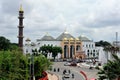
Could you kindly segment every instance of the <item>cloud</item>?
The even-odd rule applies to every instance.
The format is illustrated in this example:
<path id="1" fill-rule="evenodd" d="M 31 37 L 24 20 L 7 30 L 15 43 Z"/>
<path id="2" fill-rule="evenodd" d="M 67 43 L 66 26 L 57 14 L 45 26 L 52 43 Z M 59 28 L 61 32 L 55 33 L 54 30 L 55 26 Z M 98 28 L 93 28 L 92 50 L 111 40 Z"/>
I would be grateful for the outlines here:
<path id="1" fill-rule="evenodd" d="M 25 39 L 28 37 L 35 41 L 36 38 L 41 38 L 46 32 L 50 33 L 53 37 L 57 37 L 59 35 L 67 28 L 67 31 L 72 35 L 76 37 L 80 36 L 82 33 L 91 39 L 98 40 L 105 39 L 111 41 L 113 40 L 114 33 L 116 32 L 120 32 L 120 4 L 119 6 L 120 1 L 118 0 L 73 0 L 11 0 L 7 1 L 5 0 L 1 0 L 0 3 L 0 18 L 1 16 L 0 23 L 0 27 L 3 31 L 0 32 L 0 34 L 5 36 L 9 38 L 12 42 L 17 42 L 17 38 L 16 37 L 18 34 L 18 27 L 17 29 L 18 23 L 18 12 L 20 4 L 22 3 L 24 11 L 24 18 L 25 16 L 24 23 L 24 33 Z"/>
<path id="2" fill-rule="evenodd" d="M 120 12 L 120 4 L 119 6 L 120 1 L 118 0 L 106 0 L 102 1 L 98 0 L 98 2 L 96 2 L 96 3 L 93 7 L 93 8 L 89 10 L 91 10 L 87 16 L 85 16 L 85 19 L 83 23 L 87 26 L 90 27 L 102 27 L 111 26 L 115 26 L 120 25 L 119 20 L 120 22 L 120 14 L 119 16 Z"/>

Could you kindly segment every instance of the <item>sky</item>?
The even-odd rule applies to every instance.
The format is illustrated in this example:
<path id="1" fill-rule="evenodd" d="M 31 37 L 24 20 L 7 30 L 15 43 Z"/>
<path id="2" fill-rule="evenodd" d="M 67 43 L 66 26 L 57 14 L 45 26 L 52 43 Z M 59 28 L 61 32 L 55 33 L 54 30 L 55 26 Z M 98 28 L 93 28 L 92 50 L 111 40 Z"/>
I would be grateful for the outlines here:
<path id="1" fill-rule="evenodd" d="M 47 33 L 55 38 L 57 38 L 60 34 L 64 32 L 64 30 L 67 30 L 68 33 L 77 38 L 78 37 L 81 35 L 83 35 L 91 40 L 96 41 L 104 40 L 105 41 L 111 41 L 109 42 L 115 41 L 115 33 L 118 32 L 118 40 L 120 40 L 120 4 L 120 0 L 0 0 L 0 36 L 3 36 L 10 40 L 12 42 L 18 43 L 17 35 L 18 37 L 18 26 L 19 22 L 18 18 L 18 14 L 21 3 L 24 11 L 24 41 L 28 38 L 30 38 L 34 43 L 36 40 L 41 38 Z"/>

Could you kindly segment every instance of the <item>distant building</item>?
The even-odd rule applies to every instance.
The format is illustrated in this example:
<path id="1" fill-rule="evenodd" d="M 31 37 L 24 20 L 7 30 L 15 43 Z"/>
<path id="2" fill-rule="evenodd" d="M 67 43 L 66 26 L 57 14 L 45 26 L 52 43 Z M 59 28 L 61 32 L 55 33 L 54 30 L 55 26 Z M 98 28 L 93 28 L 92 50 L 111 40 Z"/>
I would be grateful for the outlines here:
<path id="1" fill-rule="evenodd" d="M 34 41 L 34 46 L 35 44 L 34 48 L 35 50 L 35 48 L 38 49 L 42 46 L 47 45 L 58 46 L 62 48 L 62 53 L 63 51 L 62 55 L 58 54 L 60 55 L 56 57 L 59 58 L 57 57 L 62 58 L 67 58 L 65 59 L 79 58 L 81 59 L 86 58 L 98 58 L 100 52 L 99 47 L 96 47 L 94 42 L 86 37 L 84 36 L 80 36 L 77 38 L 76 38 L 70 34 L 66 31 L 65 31 L 59 35 L 56 39 L 48 34 L 48 33 L 41 38 L 42 39 L 37 39 L 35 43 Z M 24 53 L 27 53 L 31 51 L 29 50 L 28 49 L 27 43 L 24 47 Z M 47 57 L 51 58 L 49 57 L 51 56 L 49 52 L 49 54 L 50 56 Z"/>

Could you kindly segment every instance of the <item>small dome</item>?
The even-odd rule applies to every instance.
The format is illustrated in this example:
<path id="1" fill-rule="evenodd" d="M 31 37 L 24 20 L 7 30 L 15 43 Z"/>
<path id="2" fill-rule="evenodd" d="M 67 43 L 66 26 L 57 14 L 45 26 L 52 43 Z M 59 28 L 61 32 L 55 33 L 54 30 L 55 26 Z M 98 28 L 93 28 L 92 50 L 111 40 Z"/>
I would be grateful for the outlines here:
<path id="1" fill-rule="evenodd" d="M 48 41 L 54 41 L 55 40 L 52 36 L 48 36 L 46 35 L 42 37 L 41 40 Z"/>
<path id="2" fill-rule="evenodd" d="M 43 41 L 54 41 L 55 39 L 47 33 L 45 33 L 47 34 L 40 39 Z"/>
<path id="3" fill-rule="evenodd" d="M 86 37 L 83 35 L 82 35 L 78 37 L 81 41 L 92 41 Z"/>
<path id="4" fill-rule="evenodd" d="M 28 38 L 24 41 L 28 42 L 32 41 Z"/>

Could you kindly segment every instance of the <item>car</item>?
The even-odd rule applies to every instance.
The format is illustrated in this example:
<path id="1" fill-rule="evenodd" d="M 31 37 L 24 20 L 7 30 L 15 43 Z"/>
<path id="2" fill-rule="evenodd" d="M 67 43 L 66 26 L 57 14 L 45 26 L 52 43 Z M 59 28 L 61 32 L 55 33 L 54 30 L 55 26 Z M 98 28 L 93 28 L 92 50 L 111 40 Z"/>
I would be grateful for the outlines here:
<path id="1" fill-rule="evenodd" d="M 63 65 L 66 66 L 70 66 L 72 64 L 68 62 L 67 62 Z"/>
<path id="2" fill-rule="evenodd" d="M 71 62 L 70 66 L 77 66 L 77 63 L 75 62 Z"/>
<path id="3" fill-rule="evenodd" d="M 67 72 L 64 74 L 64 78 L 70 78 L 70 74 Z"/>

